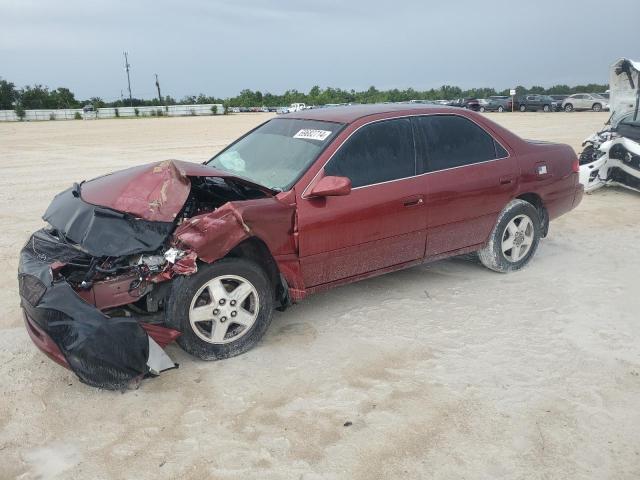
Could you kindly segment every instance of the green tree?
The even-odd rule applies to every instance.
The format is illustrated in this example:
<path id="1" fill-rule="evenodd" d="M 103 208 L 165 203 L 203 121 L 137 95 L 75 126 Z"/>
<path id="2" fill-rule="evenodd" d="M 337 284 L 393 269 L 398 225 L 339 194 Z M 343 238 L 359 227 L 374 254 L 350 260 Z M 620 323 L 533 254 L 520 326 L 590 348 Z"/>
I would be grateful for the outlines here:
<path id="1" fill-rule="evenodd" d="M 67 88 L 61 87 L 49 93 L 50 97 L 48 103 L 55 106 L 48 108 L 78 108 L 80 105 L 78 101 L 76 100 L 74 94 Z"/>
<path id="2" fill-rule="evenodd" d="M 32 87 L 28 85 L 23 88 L 20 92 L 20 98 L 21 104 L 24 109 L 39 109 L 56 108 L 56 105 L 52 103 L 50 92 L 47 87 L 37 84 Z"/>
<path id="3" fill-rule="evenodd" d="M 14 108 L 14 105 L 18 99 L 18 92 L 15 87 L 13 83 L 6 80 L 0 78 L 0 109 L 7 110 Z"/>

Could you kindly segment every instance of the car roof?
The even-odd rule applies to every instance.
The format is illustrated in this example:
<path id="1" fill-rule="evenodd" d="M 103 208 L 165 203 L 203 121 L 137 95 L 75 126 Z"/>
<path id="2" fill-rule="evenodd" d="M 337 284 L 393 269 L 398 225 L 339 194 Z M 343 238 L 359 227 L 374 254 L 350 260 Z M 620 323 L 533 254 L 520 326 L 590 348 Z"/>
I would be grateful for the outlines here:
<path id="1" fill-rule="evenodd" d="M 356 105 L 333 107 L 308 109 L 283 115 L 279 118 L 289 118 L 346 123 L 351 123 L 361 118 L 373 115 L 392 113 L 414 115 L 419 114 L 455 112 L 460 112 L 459 108 L 438 105 L 422 104 L 362 104 Z"/>

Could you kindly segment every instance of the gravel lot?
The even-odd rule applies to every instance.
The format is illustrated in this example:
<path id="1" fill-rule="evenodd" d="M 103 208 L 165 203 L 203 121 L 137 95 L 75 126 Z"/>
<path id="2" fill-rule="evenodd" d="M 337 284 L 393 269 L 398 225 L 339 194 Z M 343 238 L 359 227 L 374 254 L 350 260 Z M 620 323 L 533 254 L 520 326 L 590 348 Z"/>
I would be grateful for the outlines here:
<path id="1" fill-rule="evenodd" d="M 181 366 L 124 394 L 91 389 L 36 351 L 22 325 L 16 281 L 17 254 L 54 194 L 78 180 L 139 163 L 169 158 L 203 161 L 241 133 L 268 118 L 269 114 L 245 114 L 222 117 L 174 118 L 0 124 L 0 261 L 0 384 L 0 478 L 145 479 L 387 479 L 391 478 L 486 479 L 636 479 L 640 477 L 640 297 L 637 284 L 640 261 L 640 194 L 606 188 L 586 197 L 578 209 L 554 222 L 531 265 L 516 274 L 498 275 L 465 258 L 441 261 L 376 278 L 314 296 L 276 317 L 262 344 L 245 355 L 214 364 L 194 360 L 172 345 L 168 351 Z M 570 143 L 577 151 L 583 138 L 604 124 L 606 113 L 503 113 L 490 117 L 525 137 Z"/>

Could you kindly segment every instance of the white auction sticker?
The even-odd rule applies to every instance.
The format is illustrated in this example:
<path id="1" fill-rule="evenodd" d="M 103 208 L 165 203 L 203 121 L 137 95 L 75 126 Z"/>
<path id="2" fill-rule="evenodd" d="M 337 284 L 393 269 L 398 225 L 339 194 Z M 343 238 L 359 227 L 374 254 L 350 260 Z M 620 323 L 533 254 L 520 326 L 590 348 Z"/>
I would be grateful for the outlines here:
<path id="1" fill-rule="evenodd" d="M 327 137 L 331 135 L 331 131 L 320 130 L 314 129 L 301 129 L 295 134 L 293 138 L 306 139 L 324 141 Z"/>

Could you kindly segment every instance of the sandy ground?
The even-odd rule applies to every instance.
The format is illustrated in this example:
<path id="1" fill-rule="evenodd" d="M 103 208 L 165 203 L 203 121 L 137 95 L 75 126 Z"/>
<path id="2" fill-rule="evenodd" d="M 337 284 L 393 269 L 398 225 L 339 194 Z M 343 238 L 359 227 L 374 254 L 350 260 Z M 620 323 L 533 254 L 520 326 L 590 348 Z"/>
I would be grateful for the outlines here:
<path id="1" fill-rule="evenodd" d="M 30 232 L 41 225 L 40 216 L 54 194 L 76 181 L 127 166 L 168 157 L 201 161 L 268 116 L 251 114 L 219 117 L 0 124 L 0 303 L 3 313 L 0 323 L 0 478 L 147 479 L 384 479 L 395 478 L 480 479 L 636 479 L 640 477 L 640 299 L 637 281 L 640 262 L 640 195 L 610 188 L 586 197 L 578 209 L 553 223 L 532 264 L 518 274 L 498 275 L 469 260 L 455 259 L 409 269 L 314 296 L 276 317 L 262 344 L 247 354 L 223 362 L 207 363 L 190 358 L 175 346 L 167 350 L 182 366 L 123 394 L 89 388 L 35 350 L 22 326 L 16 284 L 17 253 Z M 492 118 L 525 137 L 566 142 L 578 149 L 581 139 L 601 126 L 607 114 L 491 114 Z"/>

